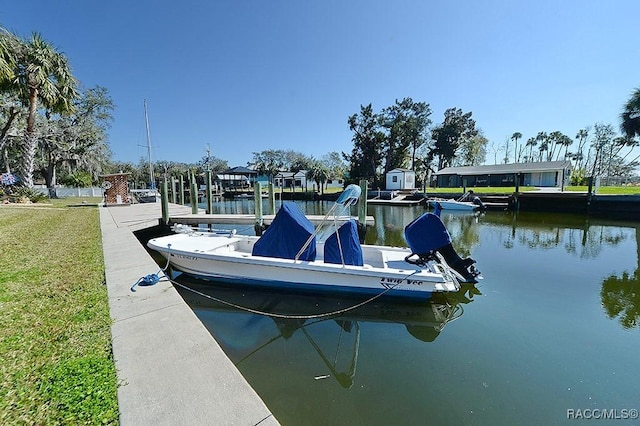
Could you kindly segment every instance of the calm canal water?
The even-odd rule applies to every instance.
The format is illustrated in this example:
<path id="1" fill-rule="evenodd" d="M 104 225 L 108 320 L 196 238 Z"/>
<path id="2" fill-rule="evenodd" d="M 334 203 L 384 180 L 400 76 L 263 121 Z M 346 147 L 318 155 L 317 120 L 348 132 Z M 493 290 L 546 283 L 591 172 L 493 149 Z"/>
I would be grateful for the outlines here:
<path id="1" fill-rule="evenodd" d="M 640 236 L 637 223 L 613 221 L 558 214 L 491 212 L 478 216 L 442 213 L 458 251 L 473 256 L 485 279 L 457 293 L 419 304 L 375 302 L 339 317 L 324 319 L 280 319 L 243 312 L 181 290 L 183 296 L 280 422 L 285 425 L 450 425 L 454 424 L 505 425 L 575 424 L 572 417 L 602 415 L 601 409 L 620 418 L 637 416 L 640 405 L 640 323 Z M 351 306 L 360 300 L 341 299 L 206 288 L 201 282 L 182 278 L 183 282 L 218 298 L 262 311 L 294 315 L 307 315 L 329 312 Z M 402 228 L 425 210 L 421 207 L 369 206 L 369 214 L 374 216 L 377 224 L 367 233 L 367 243 L 403 245 Z M 251 213 L 251 201 L 217 202 L 217 212 Z M 311 215 L 327 211 L 329 203 L 298 203 Z M 615 424 L 639 423 L 638 419 L 626 419 Z"/>

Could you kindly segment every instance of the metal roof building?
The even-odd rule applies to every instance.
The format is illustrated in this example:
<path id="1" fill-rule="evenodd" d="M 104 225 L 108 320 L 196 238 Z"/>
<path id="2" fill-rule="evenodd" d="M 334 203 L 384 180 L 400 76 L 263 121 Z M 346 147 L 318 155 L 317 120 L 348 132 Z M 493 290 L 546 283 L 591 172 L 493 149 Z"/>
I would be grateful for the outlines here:
<path id="1" fill-rule="evenodd" d="M 554 187 L 562 187 L 568 184 L 571 171 L 571 161 L 548 161 L 546 162 L 537 162 L 457 167 L 450 167 L 442 169 L 435 173 L 438 187 L 458 187 L 465 186 L 469 187 L 498 186 L 516 186 L 516 181 L 521 186 Z"/>

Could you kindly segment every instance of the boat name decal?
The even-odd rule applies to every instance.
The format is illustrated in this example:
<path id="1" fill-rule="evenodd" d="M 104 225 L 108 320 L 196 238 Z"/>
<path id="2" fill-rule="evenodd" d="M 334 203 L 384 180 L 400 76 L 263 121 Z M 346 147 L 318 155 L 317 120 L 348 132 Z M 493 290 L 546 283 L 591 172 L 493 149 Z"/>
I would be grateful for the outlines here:
<path id="1" fill-rule="evenodd" d="M 418 286 L 422 285 L 422 280 L 415 280 L 399 278 L 381 277 L 380 280 L 380 284 L 385 287 L 389 288 L 403 284 L 410 285 L 414 285 Z"/>
<path id="2" fill-rule="evenodd" d="M 172 254 L 172 256 L 183 259 L 185 259 L 193 261 L 197 261 L 198 259 L 198 257 L 192 256 L 188 256 L 176 254 Z"/>

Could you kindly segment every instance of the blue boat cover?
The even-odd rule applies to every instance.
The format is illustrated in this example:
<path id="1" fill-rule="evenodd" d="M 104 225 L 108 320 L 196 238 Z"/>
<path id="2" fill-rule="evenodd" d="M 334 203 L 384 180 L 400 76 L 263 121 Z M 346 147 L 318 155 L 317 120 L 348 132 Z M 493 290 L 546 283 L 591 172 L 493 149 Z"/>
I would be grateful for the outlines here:
<path id="1" fill-rule="evenodd" d="M 294 202 L 285 202 L 277 213 L 269 227 L 265 231 L 259 240 L 255 243 L 252 254 L 256 256 L 277 257 L 277 258 L 294 259 L 297 254 L 314 231 L 314 227 Z M 316 241 L 314 237 L 308 247 L 301 255 L 298 259 L 310 261 L 315 260 L 316 254 Z"/>
<path id="2" fill-rule="evenodd" d="M 325 241 L 324 254 L 324 262 L 329 263 L 342 264 L 342 259 L 344 259 L 344 264 L 347 265 L 363 266 L 363 256 L 358 234 L 356 221 L 352 219 L 345 223 Z M 343 256 L 340 255 L 340 246 L 342 247 Z M 340 239 L 340 245 L 338 243 L 338 235 Z"/>
<path id="3" fill-rule="evenodd" d="M 451 238 L 445 226 L 439 217 L 432 213 L 425 213 L 406 226 L 404 232 L 404 236 L 407 243 L 412 252 L 416 254 L 427 254 L 432 251 L 445 246 L 451 243 Z"/>

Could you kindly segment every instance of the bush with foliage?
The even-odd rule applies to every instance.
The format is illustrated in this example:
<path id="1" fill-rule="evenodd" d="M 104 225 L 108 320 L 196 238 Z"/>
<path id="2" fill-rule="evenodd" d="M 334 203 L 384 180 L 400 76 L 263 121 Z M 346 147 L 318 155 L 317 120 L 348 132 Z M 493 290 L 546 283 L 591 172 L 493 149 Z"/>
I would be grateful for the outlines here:
<path id="1" fill-rule="evenodd" d="M 572 171 L 570 178 L 570 185 L 573 186 L 584 186 L 588 184 L 588 180 L 586 176 L 586 173 L 584 169 L 577 169 Z"/>
<path id="2" fill-rule="evenodd" d="M 66 186 L 78 188 L 86 188 L 92 186 L 92 177 L 90 173 L 82 170 L 62 176 L 59 180 L 59 182 Z"/>
<path id="3" fill-rule="evenodd" d="M 49 200 L 48 196 L 38 191 L 36 191 L 30 188 L 22 187 L 18 187 L 13 190 L 9 196 L 9 201 L 15 203 L 27 203 L 25 202 L 37 203 L 44 202 Z"/>

